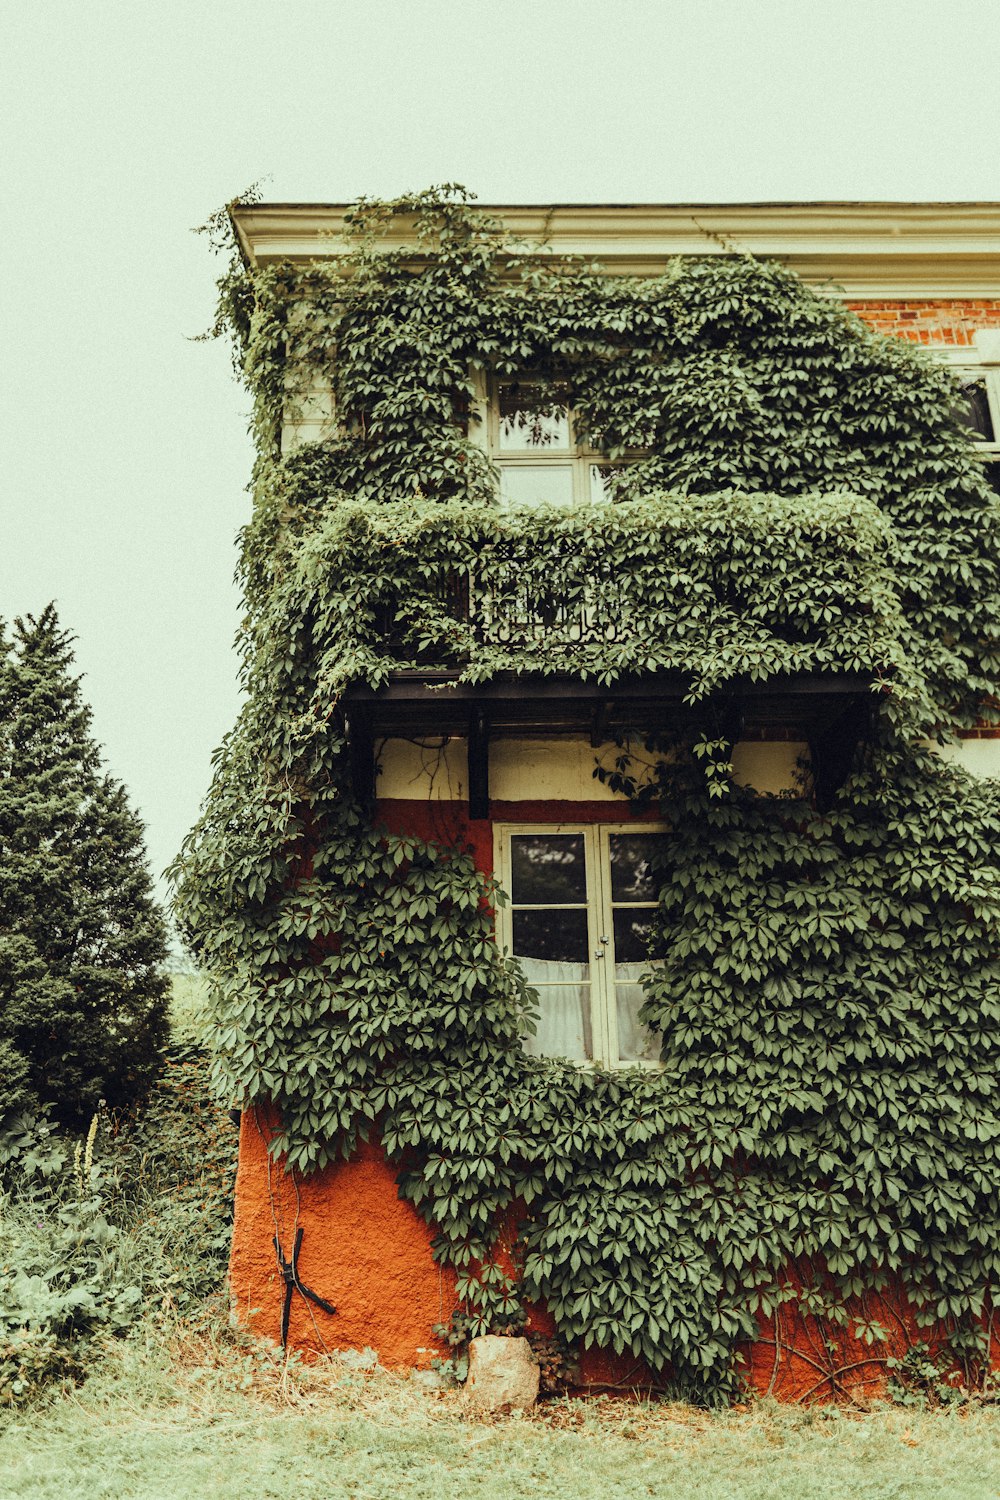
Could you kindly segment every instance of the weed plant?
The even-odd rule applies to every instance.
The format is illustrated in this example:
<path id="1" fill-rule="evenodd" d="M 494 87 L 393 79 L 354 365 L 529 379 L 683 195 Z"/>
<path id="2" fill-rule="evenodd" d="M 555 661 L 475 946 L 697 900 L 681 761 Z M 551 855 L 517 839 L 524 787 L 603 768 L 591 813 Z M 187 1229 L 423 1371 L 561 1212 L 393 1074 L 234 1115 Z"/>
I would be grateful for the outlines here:
<path id="1" fill-rule="evenodd" d="M 0 1406 L 24 1407 L 53 1385 L 58 1388 L 92 1370 L 119 1340 L 134 1333 L 141 1323 L 182 1315 L 195 1318 L 222 1293 L 231 1229 L 232 1188 L 236 1155 L 236 1131 L 208 1085 L 208 1063 L 197 1036 L 195 986 L 183 986 L 182 1014 L 160 1078 L 143 1109 L 132 1115 L 96 1115 L 84 1140 L 75 1141 L 55 1130 L 45 1118 L 21 1114 L 0 1120 Z"/>

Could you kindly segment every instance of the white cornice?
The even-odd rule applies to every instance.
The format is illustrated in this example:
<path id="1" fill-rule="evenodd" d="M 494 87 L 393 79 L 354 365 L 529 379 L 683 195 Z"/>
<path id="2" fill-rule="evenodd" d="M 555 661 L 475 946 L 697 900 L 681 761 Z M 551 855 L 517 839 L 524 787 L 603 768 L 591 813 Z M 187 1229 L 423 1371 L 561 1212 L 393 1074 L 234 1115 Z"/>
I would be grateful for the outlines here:
<path id="1" fill-rule="evenodd" d="M 538 246 L 540 253 L 589 257 L 622 274 L 655 274 L 675 254 L 725 254 L 727 247 L 781 260 L 810 281 L 832 281 L 850 298 L 1000 298 L 1000 203 L 848 203 L 629 205 L 484 205 L 514 235 Z M 279 260 L 330 259 L 344 253 L 340 237 L 347 205 L 261 204 L 235 207 L 233 217 L 241 247 L 249 263 L 263 265 Z M 385 242 L 388 247 L 404 247 L 413 240 L 405 220 Z"/>

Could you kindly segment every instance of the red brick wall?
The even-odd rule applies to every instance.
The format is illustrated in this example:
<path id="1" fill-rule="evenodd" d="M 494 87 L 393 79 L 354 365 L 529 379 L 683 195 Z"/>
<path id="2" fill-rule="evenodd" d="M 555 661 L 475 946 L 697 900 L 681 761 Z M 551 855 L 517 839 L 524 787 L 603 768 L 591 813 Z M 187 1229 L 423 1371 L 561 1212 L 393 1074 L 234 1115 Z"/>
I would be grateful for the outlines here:
<path id="1" fill-rule="evenodd" d="M 845 304 L 879 332 L 902 337 L 921 343 L 960 346 L 972 346 L 975 330 L 982 328 L 1000 328 L 1000 298 L 976 300 L 942 299 L 932 300 L 869 300 L 850 302 Z"/>

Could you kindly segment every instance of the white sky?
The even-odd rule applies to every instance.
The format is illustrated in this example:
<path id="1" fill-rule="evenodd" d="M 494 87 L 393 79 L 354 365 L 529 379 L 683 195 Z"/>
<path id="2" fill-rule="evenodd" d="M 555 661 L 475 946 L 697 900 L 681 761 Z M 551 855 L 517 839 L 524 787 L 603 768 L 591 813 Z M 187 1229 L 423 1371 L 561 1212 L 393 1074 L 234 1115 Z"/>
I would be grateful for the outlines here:
<path id="1" fill-rule="evenodd" d="M 6 345 L 0 384 L 4 465 L 0 485 L 0 617 L 39 610 L 52 597 L 74 633 L 98 739 L 147 821 L 152 866 L 159 872 L 178 848 L 210 779 L 210 753 L 236 715 L 234 538 L 248 511 L 247 397 L 232 380 L 224 348 L 190 341 L 211 319 L 216 263 L 190 228 L 257 178 L 269 200 L 343 201 L 449 181 L 465 182 L 484 201 L 1000 200 L 1000 5 L 990 0 L 728 0 L 535 0 L 472 4 L 449 0 L 198 1 L 99 4 L 91 0 L 7 0 L 0 35 L 0 186 L 4 213 L 0 310 Z"/>

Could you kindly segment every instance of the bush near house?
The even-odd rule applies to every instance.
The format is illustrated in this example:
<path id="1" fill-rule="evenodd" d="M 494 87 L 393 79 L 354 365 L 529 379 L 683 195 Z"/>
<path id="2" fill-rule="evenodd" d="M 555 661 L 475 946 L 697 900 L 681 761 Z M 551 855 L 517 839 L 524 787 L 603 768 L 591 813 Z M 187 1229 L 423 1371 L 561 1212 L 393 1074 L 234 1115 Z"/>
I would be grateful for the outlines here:
<path id="1" fill-rule="evenodd" d="M 115 1341 L 150 1327 L 171 1327 L 177 1318 L 199 1320 L 224 1314 L 224 1279 L 230 1239 L 237 1136 L 229 1116 L 210 1091 L 210 1062 L 196 1035 L 197 1011 L 191 982 L 178 986 L 184 993 L 162 1071 L 140 1110 L 95 1115 L 84 1137 L 55 1129 L 43 1116 L 8 1112 L 0 1126 L 0 1405 L 23 1406 L 51 1383 L 79 1379 L 94 1370 Z"/>

